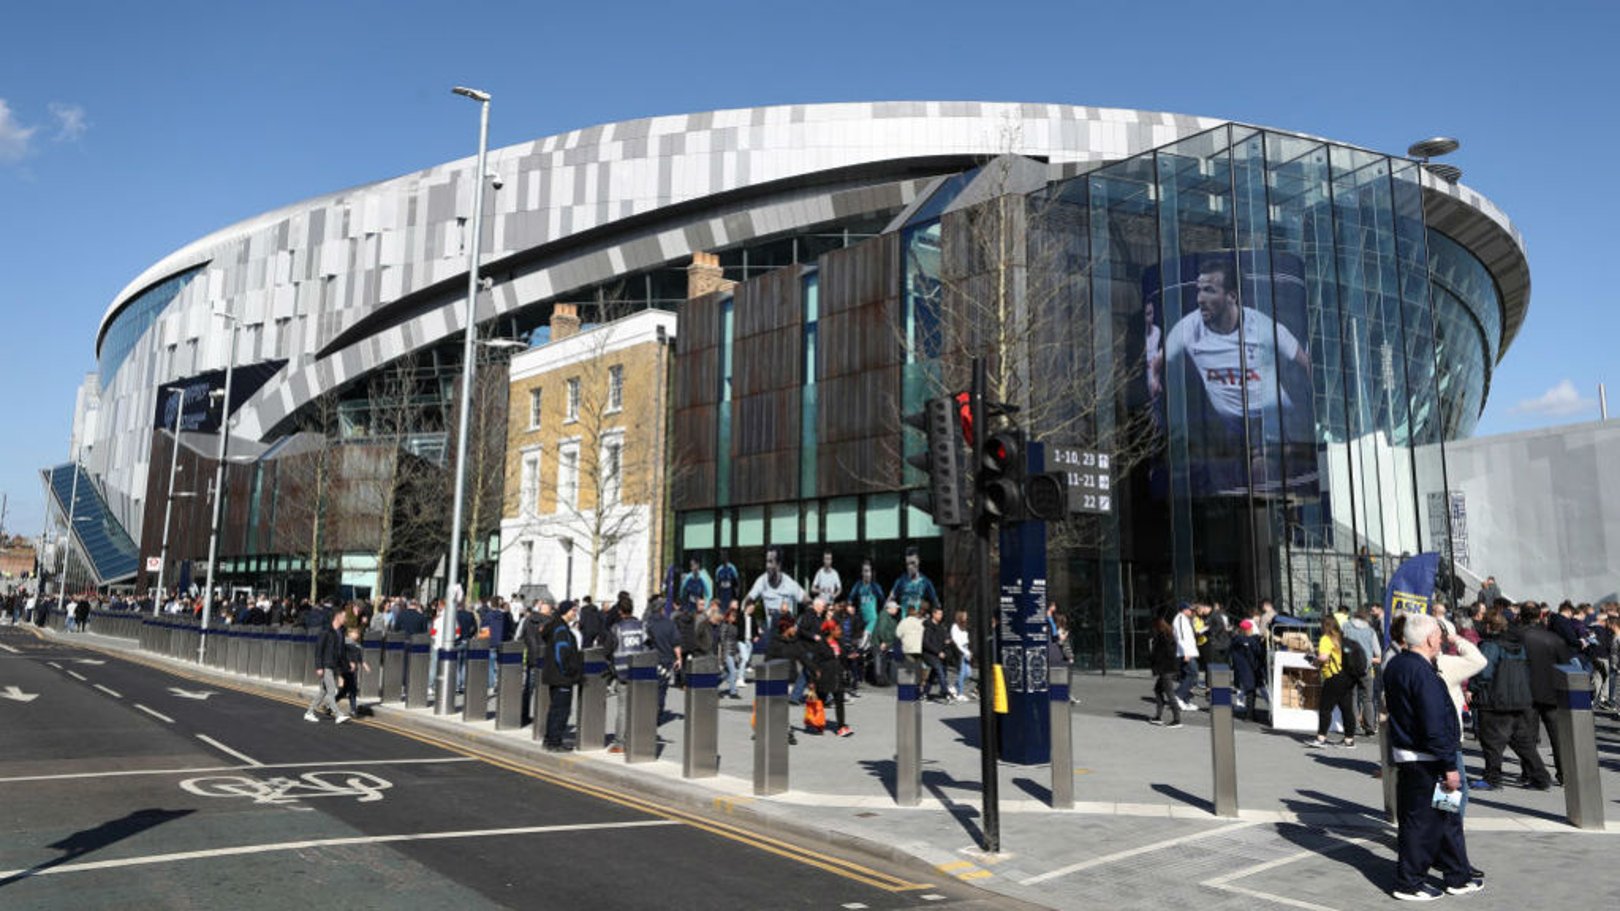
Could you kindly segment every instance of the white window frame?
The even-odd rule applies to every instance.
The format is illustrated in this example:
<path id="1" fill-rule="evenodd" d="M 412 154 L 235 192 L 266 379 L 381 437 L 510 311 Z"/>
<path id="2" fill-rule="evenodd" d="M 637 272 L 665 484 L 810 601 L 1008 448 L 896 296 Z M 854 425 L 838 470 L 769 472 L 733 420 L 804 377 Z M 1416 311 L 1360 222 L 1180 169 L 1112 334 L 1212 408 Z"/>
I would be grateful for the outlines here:
<path id="1" fill-rule="evenodd" d="M 531 447 L 521 451 L 519 514 L 524 517 L 532 517 L 538 514 L 542 458 L 540 447 Z"/>
<path id="2" fill-rule="evenodd" d="M 615 364 L 608 367 L 607 413 L 613 413 L 621 411 L 623 407 L 624 379 L 623 364 Z"/>
<path id="3" fill-rule="evenodd" d="M 609 508 L 619 505 L 621 501 L 624 464 L 625 435 L 623 430 L 616 429 L 603 434 L 599 444 L 600 471 L 602 479 L 602 502 L 598 508 Z M 608 454 L 616 450 L 618 457 L 618 465 L 611 472 L 608 462 Z"/>
<path id="4" fill-rule="evenodd" d="M 529 419 L 528 430 L 533 431 L 539 430 L 541 426 L 543 399 L 541 387 L 537 386 L 529 390 Z"/>
<path id="5" fill-rule="evenodd" d="M 580 380 L 577 376 L 568 379 L 566 384 L 567 388 L 567 406 L 565 422 L 570 423 L 578 421 L 581 395 Z"/>
<path id="6" fill-rule="evenodd" d="M 559 511 L 566 507 L 571 510 L 578 509 L 580 470 L 580 442 L 576 439 L 559 444 L 558 456 L 557 505 Z"/>
<path id="7" fill-rule="evenodd" d="M 532 539 L 525 539 L 521 541 L 522 557 L 522 577 L 524 586 L 532 585 L 534 577 L 534 564 L 535 544 Z"/>

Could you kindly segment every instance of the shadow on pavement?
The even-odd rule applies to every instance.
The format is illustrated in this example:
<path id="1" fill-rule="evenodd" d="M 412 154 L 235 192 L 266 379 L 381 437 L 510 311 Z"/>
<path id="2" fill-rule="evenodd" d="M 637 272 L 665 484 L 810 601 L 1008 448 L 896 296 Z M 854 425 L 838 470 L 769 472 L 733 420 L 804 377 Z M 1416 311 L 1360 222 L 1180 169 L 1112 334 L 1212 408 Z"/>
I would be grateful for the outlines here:
<path id="1" fill-rule="evenodd" d="M 945 772 L 936 770 L 924 770 L 922 774 L 922 786 L 949 811 L 953 819 L 961 826 L 975 844 L 984 844 L 983 832 L 978 822 L 980 811 L 977 806 L 959 802 L 945 792 L 945 787 L 951 787 L 961 790 L 970 790 L 977 794 L 983 792 L 979 782 L 959 781 Z"/>
<path id="2" fill-rule="evenodd" d="M 1023 777 L 1016 777 L 1011 781 L 1019 788 L 1044 804 L 1050 806 L 1052 798 L 1052 793 L 1049 785 L 1043 784 L 1032 779 Z"/>
<path id="3" fill-rule="evenodd" d="M 194 810 L 171 810 L 143 809 L 129 814 L 122 818 L 103 823 L 95 828 L 82 830 L 48 846 L 64 853 L 57 858 L 44 862 L 0 880 L 0 888 L 39 874 L 51 868 L 70 862 L 90 853 L 170 821 L 191 815 Z"/>
<path id="4" fill-rule="evenodd" d="M 1347 843 L 1342 839 L 1309 827 L 1294 825 L 1282 825 L 1277 828 L 1280 835 L 1303 849 L 1318 853 L 1321 857 L 1351 868 L 1361 875 L 1376 889 L 1386 897 L 1394 888 L 1394 860 L 1375 852 L 1368 845 Z M 1394 851 L 1395 839 L 1393 832 L 1380 832 L 1359 836 L 1376 842 L 1392 855 Z"/>
<path id="5" fill-rule="evenodd" d="M 1214 805 L 1211 800 L 1192 794 L 1174 786 L 1161 783 L 1156 783 L 1151 786 L 1154 791 L 1204 811 L 1214 813 Z"/>
<path id="6" fill-rule="evenodd" d="M 1319 752 L 1314 752 L 1309 754 L 1312 759 L 1319 764 L 1333 768 L 1356 772 L 1370 776 L 1379 770 L 1379 764 L 1376 760 L 1351 758 L 1347 756 L 1337 755 Z"/>
<path id="7" fill-rule="evenodd" d="M 1477 803 L 1483 806 L 1560 823 L 1568 823 L 1567 817 L 1561 814 L 1474 796 L 1482 792 L 1470 790 L 1468 797 L 1469 803 Z"/>
<path id="8" fill-rule="evenodd" d="M 1296 792 L 1300 797 L 1313 802 L 1308 803 L 1292 798 L 1285 797 L 1282 802 L 1290 811 L 1301 814 L 1312 813 L 1350 813 L 1382 818 L 1383 812 L 1381 808 L 1375 808 L 1343 798 L 1312 789 L 1301 789 Z"/>
<path id="9" fill-rule="evenodd" d="M 892 759 L 882 759 L 880 760 L 862 760 L 858 763 L 869 775 L 881 781 L 891 799 L 897 799 L 897 762 Z"/>
<path id="10" fill-rule="evenodd" d="M 980 744 L 980 718 L 976 715 L 951 717 L 942 719 L 943 724 L 957 735 L 959 742 L 971 749 L 978 749 Z"/>

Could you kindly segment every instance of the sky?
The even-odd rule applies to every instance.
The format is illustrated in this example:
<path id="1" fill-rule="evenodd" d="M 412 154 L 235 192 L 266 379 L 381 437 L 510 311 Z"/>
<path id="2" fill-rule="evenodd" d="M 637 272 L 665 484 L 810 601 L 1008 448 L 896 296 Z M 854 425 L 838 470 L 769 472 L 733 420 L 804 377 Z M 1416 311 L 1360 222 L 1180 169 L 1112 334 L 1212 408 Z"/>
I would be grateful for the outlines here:
<path id="1" fill-rule="evenodd" d="M 194 239 L 265 210 L 470 155 L 476 150 L 477 108 L 448 90 L 463 83 L 492 93 L 492 148 L 581 127 L 643 116 L 780 103 L 909 99 L 1051 102 L 1157 110 L 1225 118 L 1308 133 L 1395 154 L 1431 134 L 1457 136 L 1463 181 L 1506 211 L 1526 237 L 1533 281 L 1528 320 L 1497 370 L 1476 436 L 1598 418 L 1596 384 L 1620 379 L 1610 362 L 1620 323 L 1616 286 L 1585 280 L 1610 255 L 1620 194 L 1597 166 L 1620 147 L 1620 73 L 1612 40 L 1620 31 L 1620 3 L 1388 2 L 1235 2 L 864 3 L 536 3 L 286 0 L 272 4 L 52 0 L 7 5 L 0 42 L 0 387 L 5 393 L 5 433 L 0 434 L 0 490 L 9 495 L 5 529 L 37 535 L 44 518 L 39 468 L 67 461 L 75 390 L 95 364 L 94 334 L 108 304 L 143 269 Z"/>

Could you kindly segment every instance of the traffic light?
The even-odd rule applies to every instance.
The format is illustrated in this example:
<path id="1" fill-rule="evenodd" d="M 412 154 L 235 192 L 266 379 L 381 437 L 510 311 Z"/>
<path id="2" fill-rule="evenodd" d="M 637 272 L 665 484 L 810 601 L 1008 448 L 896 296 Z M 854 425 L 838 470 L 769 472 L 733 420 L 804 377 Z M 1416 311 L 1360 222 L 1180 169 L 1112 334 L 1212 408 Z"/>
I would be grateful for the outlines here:
<path id="1" fill-rule="evenodd" d="M 922 453 L 907 458 L 907 462 L 928 474 L 928 484 L 918 506 L 932 516 L 936 525 L 943 527 L 957 527 L 967 524 L 966 512 L 958 456 L 958 435 L 960 431 L 954 399 L 944 397 L 928 400 L 923 411 L 903 417 L 904 424 L 924 431 L 927 446 Z"/>
<path id="2" fill-rule="evenodd" d="M 1068 497 L 1067 490 L 1060 475 L 1053 473 L 1037 473 L 1029 475 L 1025 484 L 1025 501 L 1030 517 L 1050 522 L 1064 521 L 1067 517 Z"/>
<path id="3" fill-rule="evenodd" d="M 979 490 L 983 512 L 993 521 L 1008 523 L 1022 521 L 1027 518 L 1024 501 L 1025 460 L 1024 447 L 1025 438 L 1022 430 L 1011 428 L 988 434 L 979 450 Z"/>

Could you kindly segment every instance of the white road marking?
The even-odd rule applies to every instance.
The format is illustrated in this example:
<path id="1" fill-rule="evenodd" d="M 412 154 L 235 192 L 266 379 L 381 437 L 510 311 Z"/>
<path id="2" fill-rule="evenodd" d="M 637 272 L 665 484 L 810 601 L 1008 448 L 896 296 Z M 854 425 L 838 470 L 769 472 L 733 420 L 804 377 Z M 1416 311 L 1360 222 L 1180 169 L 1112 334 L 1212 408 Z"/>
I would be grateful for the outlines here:
<path id="1" fill-rule="evenodd" d="M 172 724 L 175 723 L 173 719 L 152 709 L 140 704 L 135 704 L 135 708 L 148 714 L 164 722 Z"/>
<path id="2" fill-rule="evenodd" d="M 1319 849 L 1307 849 L 1204 881 L 1201 885 L 1243 896 L 1308 911 L 1337 911 L 1330 907 L 1290 897 L 1268 893 L 1240 886 L 1232 885 L 1234 881 L 1287 865 L 1304 859 L 1324 857 L 1349 847 L 1370 844 L 1372 839 L 1357 838 L 1340 840 Z"/>
<path id="3" fill-rule="evenodd" d="M 52 661 L 47 663 L 47 665 L 56 669 L 62 669 L 62 665 L 57 662 Z"/>
<path id="4" fill-rule="evenodd" d="M 75 663 L 79 664 L 97 666 L 104 665 L 106 662 L 100 659 L 92 659 L 84 658 L 82 659 L 75 659 Z"/>
<path id="5" fill-rule="evenodd" d="M 67 864 L 51 867 L 0 871 L 0 880 L 142 866 L 254 854 L 272 851 L 297 851 L 330 847 L 438 840 L 501 837 L 520 835 L 565 833 L 617 829 L 675 826 L 683 824 L 675 820 L 654 819 L 627 822 L 571 824 L 496 829 L 452 831 L 347 837 L 267 844 L 249 845 Z"/>
<path id="6" fill-rule="evenodd" d="M 849 911 L 863 911 L 869 907 L 866 904 L 858 902 L 849 902 L 842 905 L 843 908 Z"/>
<path id="7" fill-rule="evenodd" d="M 204 734 L 197 734 L 198 739 L 232 756 L 241 760 L 250 766 L 257 767 L 262 766 L 263 764 L 240 752 L 228 747 L 216 740 Z"/>
<path id="8" fill-rule="evenodd" d="M 205 691 L 191 692 L 178 687 L 168 687 L 169 691 L 178 697 L 204 701 L 210 696 L 216 694 L 212 691 Z"/>
<path id="9" fill-rule="evenodd" d="M 384 760 L 342 760 L 299 763 L 282 763 L 201 767 L 170 769 L 152 769 L 118 770 L 0 778 L 0 784 L 134 776 L 175 775 L 237 771 L 251 769 L 311 768 L 337 766 L 399 765 L 424 764 L 460 763 L 478 761 L 470 757 L 446 757 Z"/>
<path id="10" fill-rule="evenodd" d="M 101 684 L 93 684 L 93 687 L 115 698 L 122 698 L 121 694 Z"/>
<path id="11" fill-rule="evenodd" d="M 1076 863 L 1022 880 L 1021 885 L 1031 885 L 1145 854 L 1181 845 L 1189 842 L 1226 834 L 1255 825 L 1255 822 L 1247 821 L 1153 843 Z"/>
<path id="12" fill-rule="evenodd" d="M 71 670 L 67 670 L 66 673 L 70 676 L 82 682 L 87 680 L 87 678 L 76 672 Z"/>
<path id="13" fill-rule="evenodd" d="M 14 685 L 8 685 L 4 691 L 0 691 L 0 698 L 23 703 L 27 703 L 32 701 L 37 698 L 38 694 L 31 694 L 23 692 L 20 688 Z"/>
<path id="14" fill-rule="evenodd" d="M 3 649 L 12 654 L 20 654 L 20 650 L 12 646 L 0 643 L 0 649 Z"/>

